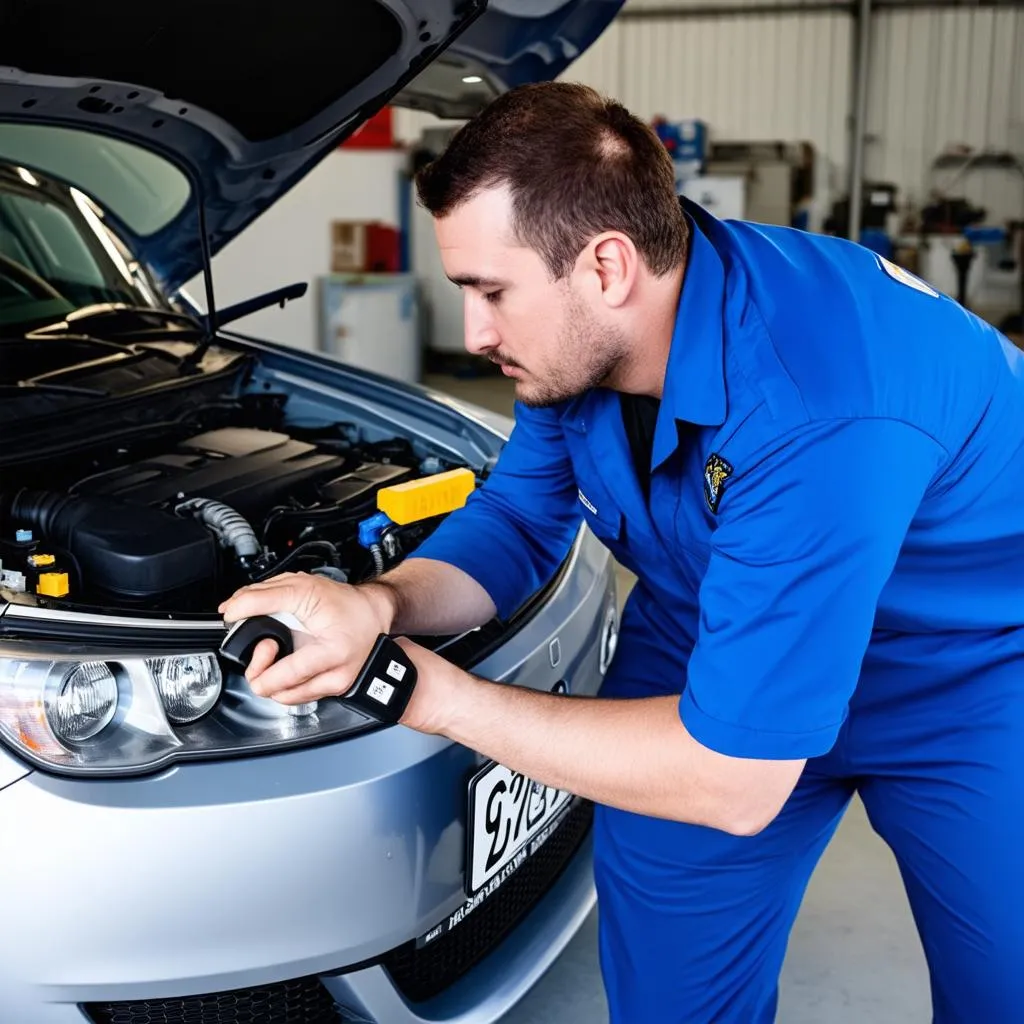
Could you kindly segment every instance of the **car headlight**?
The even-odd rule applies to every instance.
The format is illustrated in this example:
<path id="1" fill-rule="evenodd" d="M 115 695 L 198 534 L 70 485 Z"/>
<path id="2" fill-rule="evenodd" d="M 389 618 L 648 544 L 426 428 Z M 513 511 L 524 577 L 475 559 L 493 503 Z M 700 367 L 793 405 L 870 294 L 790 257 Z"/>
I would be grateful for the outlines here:
<path id="1" fill-rule="evenodd" d="M 108 665 L 99 662 L 65 663 L 51 663 L 44 698 L 45 717 L 54 735 L 60 741 L 81 742 L 93 738 L 109 724 L 117 708 L 118 700 L 117 682 Z"/>
<path id="2" fill-rule="evenodd" d="M 376 727 L 369 718 L 333 699 L 319 701 L 315 713 L 295 717 L 287 706 L 254 695 L 241 674 L 222 665 L 214 653 L 201 651 L 159 654 L 140 652 L 23 647 L 19 642 L 0 645 L 0 740 L 17 754 L 40 767 L 68 774 L 121 775 L 153 770 L 180 759 L 256 753 Z"/>
<path id="3" fill-rule="evenodd" d="M 216 659 L 211 655 L 187 655 L 183 656 L 147 659 L 147 664 L 156 682 L 157 688 L 168 717 L 174 723 L 182 724 L 195 721 L 208 712 L 214 705 L 220 694 L 222 686 L 222 674 Z"/>

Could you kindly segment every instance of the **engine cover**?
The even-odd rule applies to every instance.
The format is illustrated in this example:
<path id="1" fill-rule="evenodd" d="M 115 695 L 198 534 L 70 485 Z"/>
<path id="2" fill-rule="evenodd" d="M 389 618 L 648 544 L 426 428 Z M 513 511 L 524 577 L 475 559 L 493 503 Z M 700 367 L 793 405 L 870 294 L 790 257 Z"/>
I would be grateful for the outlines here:
<path id="1" fill-rule="evenodd" d="M 199 523 L 173 516 L 158 509 L 137 507 L 105 496 L 84 496 L 38 491 L 20 491 L 10 504 L 13 520 L 39 531 L 48 543 L 55 543 L 72 554 L 88 588 L 127 599 L 144 599 L 203 584 L 217 572 L 216 547 L 212 535 Z"/>
<path id="2" fill-rule="evenodd" d="M 294 439 L 282 433 L 248 428 L 225 428 L 195 436 L 160 454 L 92 476 L 72 487 L 71 493 L 118 497 L 127 502 L 155 506 L 174 503 L 179 495 L 210 497 L 231 506 L 243 515 L 257 518 L 281 498 L 314 482 L 333 478 L 358 465 L 358 461 L 342 455 L 322 451 L 312 444 Z"/>
<path id="3" fill-rule="evenodd" d="M 320 541 L 322 549 L 301 555 L 296 567 L 323 555 L 323 541 L 342 560 L 370 557 L 356 547 L 355 523 L 374 512 L 378 489 L 416 475 L 414 456 L 408 451 L 393 452 L 388 442 L 338 451 L 330 441 L 319 444 L 290 437 L 285 433 L 246 427 L 230 427 L 203 433 L 156 450 L 110 452 L 118 462 L 82 478 L 65 489 L 0 491 L 0 521 L 9 518 L 11 527 L 33 529 L 41 545 L 52 544 L 66 551 L 77 566 L 78 593 L 121 600 L 200 604 L 247 581 L 255 564 L 259 573 L 303 549 L 309 540 Z M 185 500 L 198 498 L 222 505 L 221 526 L 226 515 L 248 532 L 254 552 L 242 559 L 231 538 L 176 508 Z"/>

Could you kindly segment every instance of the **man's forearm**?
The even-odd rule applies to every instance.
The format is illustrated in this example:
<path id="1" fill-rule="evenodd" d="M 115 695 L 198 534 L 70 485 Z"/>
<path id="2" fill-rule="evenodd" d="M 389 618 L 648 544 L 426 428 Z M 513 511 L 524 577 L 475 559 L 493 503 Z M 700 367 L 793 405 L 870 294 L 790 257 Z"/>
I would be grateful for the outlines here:
<path id="1" fill-rule="evenodd" d="M 412 556 L 380 578 L 361 585 L 381 603 L 391 624 L 391 633 L 430 635 L 462 632 L 486 624 L 496 613 L 495 605 L 485 590 L 469 575 L 448 563 Z"/>
<path id="2" fill-rule="evenodd" d="M 765 827 L 788 797 L 804 763 L 741 760 L 713 752 L 693 739 L 678 716 L 677 696 L 626 700 L 571 698 L 480 680 L 453 666 L 431 662 L 432 691 L 408 709 L 413 726 L 442 734 L 534 780 L 635 813 L 708 826 L 737 834 L 749 834 Z"/>

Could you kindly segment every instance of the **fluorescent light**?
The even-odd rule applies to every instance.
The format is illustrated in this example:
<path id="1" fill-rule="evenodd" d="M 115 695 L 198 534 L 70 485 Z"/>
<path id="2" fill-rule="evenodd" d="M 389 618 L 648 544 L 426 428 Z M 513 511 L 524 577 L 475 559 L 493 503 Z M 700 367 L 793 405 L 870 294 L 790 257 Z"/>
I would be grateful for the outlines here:
<path id="1" fill-rule="evenodd" d="M 462 82 L 466 84 L 477 84 L 483 81 L 482 77 L 475 75 L 469 75 L 462 78 Z"/>
<path id="2" fill-rule="evenodd" d="M 23 167 L 17 167 L 16 170 L 23 181 L 32 186 L 38 186 L 39 182 L 33 174 Z"/>

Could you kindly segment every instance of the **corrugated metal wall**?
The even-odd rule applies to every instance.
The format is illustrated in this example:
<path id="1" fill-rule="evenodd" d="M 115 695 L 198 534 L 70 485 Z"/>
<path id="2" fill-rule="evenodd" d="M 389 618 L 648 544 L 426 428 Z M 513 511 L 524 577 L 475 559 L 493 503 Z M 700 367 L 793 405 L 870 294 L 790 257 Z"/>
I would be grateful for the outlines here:
<path id="1" fill-rule="evenodd" d="M 593 49 L 584 55 L 565 75 L 611 93 L 644 118 L 660 114 L 672 119 L 697 116 L 710 124 L 713 137 L 725 139 L 776 139 L 810 141 L 834 162 L 844 163 L 847 145 L 846 117 L 850 104 L 851 19 L 846 14 L 815 11 L 810 4 L 806 13 L 616 21 Z"/>
<path id="2" fill-rule="evenodd" d="M 853 20 L 849 14 L 816 9 L 812 0 L 800 12 L 694 16 L 696 9 L 729 2 L 749 7 L 752 0 L 629 0 L 623 14 L 564 77 L 584 82 L 617 97 L 642 117 L 699 117 L 709 122 L 714 137 L 725 139 L 775 139 L 810 141 L 830 164 L 831 192 L 845 189 L 849 148 L 849 117 L 851 109 Z M 929 186 L 944 180 L 928 172 L 934 156 L 952 142 L 1024 152 L 1024 7 L 998 9 L 881 11 L 873 16 L 866 177 L 898 184 L 907 199 L 921 200 Z M 988 207 L 995 219 L 1022 213 L 1024 180 L 1005 171 L 973 172 L 966 181 L 967 196 Z M 430 119 L 403 111 L 398 131 L 409 139 Z M 691 8 L 683 18 L 641 16 L 670 8 Z"/>
<path id="3" fill-rule="evenodd" d="M 660 114 L 670 119 L 697 117 L 709 122 L 713 137 L 725 139 L 773 139 L 810 141 L 837 169 L 845 163 L 847 146 L 846 116 L 850 106 L 851 22 L 849 15 L 816 11 L 810 3 L 807 12 L 793 15 L 761 14 L 723 18 L 617 20 L 563 77 L 568 80 L 583 82 L 619 99 L 646 120 Z M 426 126 L 440 122 L 419 112 L 399 111 L 395 122 L 400 138 L 411 140 Z M 842 186 L 841 171 L 835 170 L 833 188 Z M 627 9 L 641 6 L 638 0 L 628 0 Z"/>
<path id="4" fill-rule="evenodd" d="M 934 157 L 951 145 L 1014 151 L 1024 159 L 1024 8 L 882 12 L 874 17 L 865 176 L 874 179 L 899 184 L 907 200 L 925 200 L 930 190 L 949 181 L 954 170 L 931 170 Z M 963 179 L 963 194 L 988 209 L 992 220 L 1024 215 L 1024 178 L 1018 172 L 976 169 Z"/>

